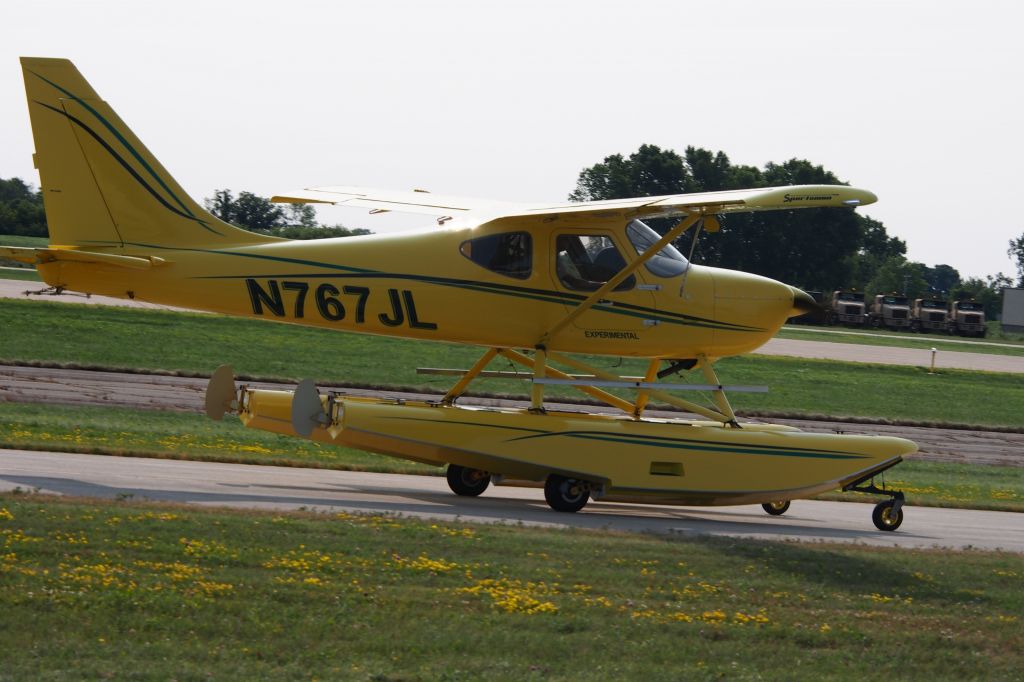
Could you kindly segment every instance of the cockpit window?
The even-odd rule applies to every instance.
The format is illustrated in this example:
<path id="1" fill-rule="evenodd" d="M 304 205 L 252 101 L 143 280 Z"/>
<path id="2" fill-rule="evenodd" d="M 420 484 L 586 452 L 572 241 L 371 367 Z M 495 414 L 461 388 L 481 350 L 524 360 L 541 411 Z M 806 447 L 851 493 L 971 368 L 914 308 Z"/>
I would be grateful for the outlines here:
<path id="1" fill-rule="evenodd" d="M 588 291 L 596 290 L 606 283 L 627 264 L 609 236 L 598 235 L 563 234 L 556 238 L 556 273 L 561 283 L 569 289 Z M 620 291 L 632 289 L 637 279 L 631 274 L 613 290 Z"/>
<path id="2" fill-rule="evenodd" d="M 688 266 L 688 261 L 675 247 L 670 244 L 664 247 L 656 254 L 646 261 L 645 266 L 649 272 L 656 276 L 665 278 L 674 277 L 684 272 Z M 660 235 L 640 220 L 633 220 L 628 225 L 626 229 L 627 236 L 639 255 L 642 255 L 660 239 Z"/>
<path id="3" fill-rule="evenodd" d="M 514 232 L 483 236 L 465 241 L 460 246 L 460 253 L 475 263 L 493 272 L 507 276 L 522 279 L 528 278 L 532 271 L 532 240 L 529 232 Z"/>

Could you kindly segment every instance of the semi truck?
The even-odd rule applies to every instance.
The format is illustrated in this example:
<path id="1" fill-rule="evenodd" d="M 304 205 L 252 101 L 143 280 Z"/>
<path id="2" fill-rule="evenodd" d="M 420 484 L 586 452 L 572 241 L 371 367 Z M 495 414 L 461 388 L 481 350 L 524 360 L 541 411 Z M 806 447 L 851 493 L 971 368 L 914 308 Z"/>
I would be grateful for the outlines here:
<path id="1" fill-rule="evenodd" d="M 871 326 L 878 328 L 883 326 L 895 329 L 906 329 L 910 327 L 910 312 L 909 299 L 905 296 L 894 294 L 880 294 L 875 296 L 871 309 L 868 315 L 868 321 Z"/>
<path id="2" fill-rule="evenodd" d="M 947 300 L 918 298 L 914 303 L 912 311 L 910 327 L 912 331 L 921 331 L 944 332 L 948 331 L 948 315 L 949 305 Z"/>
<path id="3" fill-rule="evenodd" d="M 866 317 L 865 312 L 864 293 L 853 290 L 838 290 L 833 292 L 831 303 L 831 323 L 861 326 L 865 324 Z"/>
<path id="4" fill-rule="evenodd" d="M 952 302 L 949 309 L 948 329 L 949 333 L 964 336 L 984 337 L 987 330 L 984 309 L 981 303 L 970 300 Z"/>

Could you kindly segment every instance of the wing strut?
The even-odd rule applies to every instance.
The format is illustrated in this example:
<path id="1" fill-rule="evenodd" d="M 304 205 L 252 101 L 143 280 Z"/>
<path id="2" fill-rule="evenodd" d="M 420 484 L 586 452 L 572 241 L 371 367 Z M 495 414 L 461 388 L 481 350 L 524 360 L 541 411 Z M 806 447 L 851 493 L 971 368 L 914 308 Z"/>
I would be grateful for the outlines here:
<path id="1" fill-rule="evenodd" d="M 664 235 L 661 239 L 632 261 L 546 332 L 538 341 L 536 345 L 538 349 L 545 348 L 553 337 L 565 327 L 589 309 L 634 272 L 639 267 L 659 252 L 667 245 L 704 217 L 705 213 L 715 213 L 714 207 L 702 207 L 700 211 L 689 215 Z"/>
<path id="2" fill-rule="evenodd" d="M 696 364 L 701 370 L 708 384 L 669 384 L 658 387 L 658 370 L 661 360 L 652 359 L 641 382 L 639 377 L 625 378 L 611 372 L 596 368 L 578 359 L 559 353 L 538 350 L 535 359 L 514 350 L 501 348 L 489 348 L 469 370 L 417 370 L 423 373 L 461 373 L 462 377 L 442 399 L 441 404 L 452 405 L 474 379 L 483 376 L 497 376 L 501 378 L 532 378 L 530 411 L 544 412 L 543 392 L 545 385 L 554 384 L 570 386 L 637 419 L 641 418 L 651 399 L 656 399 L 691 413 L 739 428 L 735 414 L 726 395 L 726 389 L 744 392 L 767 392 L 767 386 L 722 386 L 709 358 L 703 355 L 697 358 Z M 677 397 L 667 390 L 710 390 L 717 410 Z M 484 372 L 485 367 L 499 355 L 530 370 L 530 374 L 495 372 Z M 615 395 L 598 386 L 614 387 L 637 390 L 637 397 L 635 403 Z M 553 362 L 585 372 L 585 375 L 573 375 L 552 366 Z"/>
<path id="3" fill-rule="evenodd" d="M 455 401 L 465 390 L 469 385 L 501 351 L 501 349 L 493 348 L 489 348 L 485 353 L 461 379 L 447 392 L 442 401 L 445 405 L 452 405 Z"/>
<path id="4" fill-rule="evenodd" d="M 649 398 L 657 399 L 689 412 L 694 413 L 719 422 L 736 424 L 735 415 L 725 395 L 724 389 L 719 382 L 710 362 L 704 355 L 697 360 L 709 382 L 717 387 L 712 391 L 716 404 L 722 411 L 716 411 L 670 394 L 663 390 L 648 388 L 644 389 Z M 601 369 L 592 367 L 577 359 L 556 353 L 549 353 L 548 358 L 579 370 L 589 372 L 602 379 L 613 380 L 620 380 L 619 376 Z M 646 404 L 646 399 L 643 405 L 637 405 L 626 403 L 632 408 L 626 411 L 639 419 Z"/>

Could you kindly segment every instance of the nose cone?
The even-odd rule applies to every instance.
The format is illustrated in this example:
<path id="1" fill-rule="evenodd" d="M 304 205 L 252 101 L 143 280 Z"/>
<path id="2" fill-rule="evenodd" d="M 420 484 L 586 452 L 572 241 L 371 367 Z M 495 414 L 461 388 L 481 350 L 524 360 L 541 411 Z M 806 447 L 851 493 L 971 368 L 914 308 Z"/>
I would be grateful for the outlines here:
<path id="1" fill-rule="evenodd" d="M 800 289 L 790 286 L 793 298 L 793 307 L 788 317 L 793 317 L 809 313 L 821 311 L 821 306 L 812 296 Z"/>
<path id="2" fill-rule="evenodd" d="M 715 330 L 714 340 L 717 352 L 727 355 L 749 352 L 764 344 L 779 330 L 789 317 L 802 314 L 818 307 L 813 298 L 805 292 L 775 280 L 748 273 L 726 270 L 714 270 L 715 296 L 715 318 L 722 325 Z"/>

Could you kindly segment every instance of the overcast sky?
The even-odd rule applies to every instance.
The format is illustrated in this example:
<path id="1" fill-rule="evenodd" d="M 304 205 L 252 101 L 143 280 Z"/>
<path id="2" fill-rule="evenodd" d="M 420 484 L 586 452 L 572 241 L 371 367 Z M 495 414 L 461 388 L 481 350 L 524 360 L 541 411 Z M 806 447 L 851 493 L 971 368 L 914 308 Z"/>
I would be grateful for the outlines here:
<path id="1" fill-rule="evenodd" d="M 660 2 L 595 0 L 288 2 L 22 0 L 2 4 L 0 20 L 0 176 L 39 182 L 30 160 L 33 149 L 18 56 L 68 57 L 182 184 L 198 200 L 223 187 L 266 195 L 303 186 L 349 184 L 521 201 L 564 200 L 582 169 L 614 153 L 630 154 L 645 142 L 680 151 L 689 145 L 724 151 L 734 163 L 757 165 L 799 157 L 824 166 L 846 182 L 877 192 L 881 201 L 860 211 L 884 222 L 889 232 L 907 241 L 910 260 L 954 265 L 964 276 L 1012 272 L 1007 242 L 1024 231 L 1017 205 L 1022 196 L 1024 49 L 1024 2 L 990 0 L 959 3 L 909 0 Z M 422 217 L 368 216 L 363 210 L 320 209 L 321 220 L 384 230 L 430 223 Z"/>

